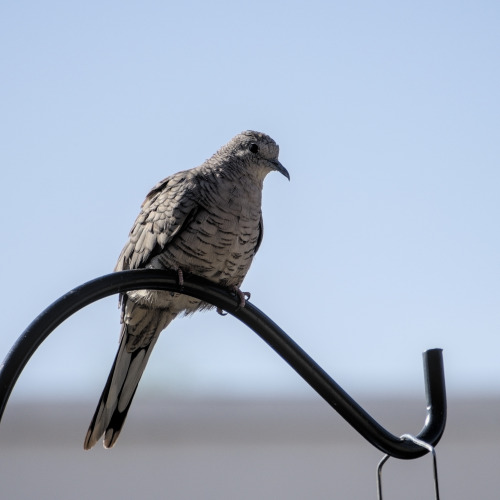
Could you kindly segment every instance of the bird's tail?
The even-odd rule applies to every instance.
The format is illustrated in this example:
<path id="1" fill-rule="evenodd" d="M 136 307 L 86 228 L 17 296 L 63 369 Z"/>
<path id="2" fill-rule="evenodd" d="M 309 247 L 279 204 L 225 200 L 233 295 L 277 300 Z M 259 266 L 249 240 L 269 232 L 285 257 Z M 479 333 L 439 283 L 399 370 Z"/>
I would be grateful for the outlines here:
<path id="1" fill-rule="evenodd" d="M 122 333 L 119 348 L 105 386 L 85 438 L 84 449 L 91 449 L 104 433 L 104 448 L 111 448 L 117 440 L 122 428 L 141 377 L 147 364 L 150 355 L 161 331 L 169 324 L 173 317 L 166 312 L 162 314 L 149 315 L 148 329 L 151 333 L 147 343 L 143 343 L 139 346 L 134 346 L 134 336 L 128 330 L 145 330 L 133 327 L 145 325 L 123 325 Z"/>

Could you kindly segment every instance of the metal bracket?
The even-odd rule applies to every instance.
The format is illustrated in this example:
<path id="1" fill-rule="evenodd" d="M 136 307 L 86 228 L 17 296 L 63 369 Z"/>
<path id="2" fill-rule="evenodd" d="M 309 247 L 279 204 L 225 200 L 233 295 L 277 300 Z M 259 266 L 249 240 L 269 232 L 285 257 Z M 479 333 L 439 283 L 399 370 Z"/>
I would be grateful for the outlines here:
<path id="1" fill-rule="evenodd" d="M 137 289 L 154 289 L 171 291 L 186 294 L 210 303 L 239 319 L 255 332 L 272 348 L 320 395 L 355 429 L 373 445 L 386 454 L 401 459 L 414 459 L 426 454 L 428 450 L 415 441 L 393 435 L 378 423 L 331 378 L 321 367 L 269 318 L 249 302 L 242 308 L 238 307 L 239 302 L 234 294 L 204 279 L 185 274 L 183 284 L 179 285 L 177 272 L 146 269 L 112 273 L 92 280 L 68 292 L 41 313 L 28 327 L 19 338 L 0 366 L 0 419 L 16 382 L 26 364 L 42 342 L 63 321 L 82 308 L 98 300 L 111 295 Z M 427 415 L 423 428 L 415 439 L 436 446 L 444 431 L 446 423 L 446 397 L 442 353 L 442 349 L 431 349 L 423 353 L 425 386 L 427 402 Z"/>

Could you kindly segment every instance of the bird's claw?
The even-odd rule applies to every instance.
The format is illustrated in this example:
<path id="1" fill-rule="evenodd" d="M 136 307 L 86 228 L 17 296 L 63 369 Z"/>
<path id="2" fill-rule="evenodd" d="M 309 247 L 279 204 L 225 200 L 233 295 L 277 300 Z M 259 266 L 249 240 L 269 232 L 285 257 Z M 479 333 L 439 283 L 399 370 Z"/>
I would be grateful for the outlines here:
<path id="1" fill-rule="evenodd" d="M 251 292 L 243 292 L 236 286 L 232 288 L 232 289 L 239 299 L 239 303 L 237 307 L 237 310 L 245 307 L 247 300 L 249 300 L 251 296 Z M 217 307 L 217 313 L 221 315 L 222 316 L 226 316 L 228 313 L 224 311 L 223 312 L 223 308 Z"/>
<path id="2" fill-rule="evenodd" d="M 184 284 L 184 278 L 182 269 L 179 268 L 177 271 L 178 275 L 178 284 L 181 288 Z"/>
<path id="3" fill-rule="evenodd" d="M 178 280 L 177 278 L 177 283 L 180 288 L 182 288 L 184 284 L 184 279 L 183 272 L 181 268 L 178 268 L 177 270 Z M 170 294 L 170 296 L 175 297 L 178 292 L 171 291 Z"/>
<path id="4" fill-rule="evenodd" d="M 239 288 L 235 287 L 233 289 L 236 294 L 239 298 L 238 310 L 240 308 L 244 308 L 246 304 L 246 301 L 250 299 L 251 295 L 250 292 L 242 292 Z"/>

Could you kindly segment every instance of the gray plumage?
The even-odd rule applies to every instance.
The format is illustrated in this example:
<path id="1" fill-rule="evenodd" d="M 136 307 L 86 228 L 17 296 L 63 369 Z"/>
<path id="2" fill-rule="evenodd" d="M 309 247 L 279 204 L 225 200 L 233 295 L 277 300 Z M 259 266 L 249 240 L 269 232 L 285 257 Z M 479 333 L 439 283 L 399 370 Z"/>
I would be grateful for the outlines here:
<path id="1" fill-rule="evenodd" d="M 259 132 L 247 131 L 236 136 L 199 167 L 177 173 L 159 182 L 147 195 L 116 265 L 115 271 L 142 268 L 169 269 L 195 274 L 228 288 L 239 288 L 262 241 L 263 230 L 261 200 L 264 177 L 271 171 L 276 170 L 289 178 L 289 174 L 278 160 L 279 146 L 268 136 Z M 180 313 L 188 314 L 213 307 L 188 296 L 161 291 L 139 290 L 121 295 L 122 313 L 122 325 L 119 349 L 84 442 L 84 448 L 89 449 L 104 435 L 104 447 L 111 448 L 117 440 L 139 382 L 153 348 L 161 332 Z"/>

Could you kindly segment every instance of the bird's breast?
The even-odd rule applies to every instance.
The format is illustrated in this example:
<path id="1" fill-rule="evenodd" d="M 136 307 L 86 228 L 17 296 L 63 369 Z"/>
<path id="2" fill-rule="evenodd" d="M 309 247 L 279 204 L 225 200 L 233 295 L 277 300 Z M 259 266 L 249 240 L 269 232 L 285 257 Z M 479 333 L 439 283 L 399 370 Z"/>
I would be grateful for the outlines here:
<path id="1" fill-rule="evenodd" d="M 239 286 L 243 280 L 249 268 L 255 253 L 260 234 L 260 223 L 261 215 L 260 206 L 250 210 L 248 206 L 241 210 L 224 210 L 220 207 L 206 208 L 200 209 L 187 228 L 165 247 L 162 253 L 150 261 L 153 267 L 180 269 L 186 272 L 201 276 L 224 286 Z"/>

